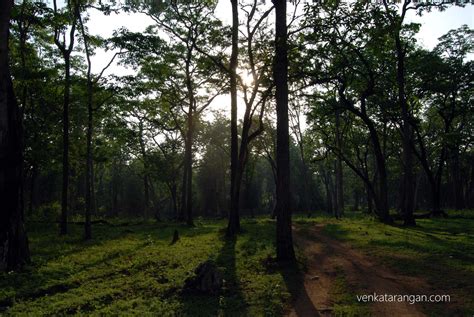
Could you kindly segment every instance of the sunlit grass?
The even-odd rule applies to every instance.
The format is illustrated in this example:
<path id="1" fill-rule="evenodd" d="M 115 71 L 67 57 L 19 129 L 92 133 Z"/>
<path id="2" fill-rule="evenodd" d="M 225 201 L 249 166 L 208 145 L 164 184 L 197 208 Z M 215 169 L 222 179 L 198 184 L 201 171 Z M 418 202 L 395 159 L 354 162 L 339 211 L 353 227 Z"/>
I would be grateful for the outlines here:
<path id="1" fill-rule="evenodd" d="M 114 226 L 100 224 L 93 227 L 94 239 L 86 242 L 82 239 L 83 227 L 71 224 L 71 234 L 59 238 L 55 225 L 31 224 L 29 230 L 32 264 L 21 273 L 1 273 L 0 278 L 0 314 L 22 316 L 78 314 L 83 315 L 120 315 L 169 316 L 173 315 L 196 316 L 278 316 L 290 307 L 291 295 L 301 287 L 303 271 L 299 270 L 283 270 L 274 263 L 275 221 L 267 218 L 243 220 L 243 232 L 234 240 L 224 239 L 225 221 L 210 221 L 198 219 L 194 228 L 168 223 L 136 222 L 120 226 L 121 220 L 113 221 Z M 324 226 L 323 232 L 329 236 L 345 241 L 362 250 L 377 262 L 403 274 L 421 276 L 437 289 L 441 289 L 464 303 L 460 316 L 474 313 L 473 287 L 470 281 L 474 280 L 474 217 L 469 213 L 449 213 L 452 217 L 445 219 L 419 219 L 417 228 L 384 225 L 369 217 L 349 214 L 341 220 L 325 216 L 312 217 L 294 216 L 294 222 L 303 234 L 308 227 L 317 224 Z M 215 261 L 224 274 L 224 288 L 220 293 L 212 295 L 193 295 L 182 292 L 185 279 L 190 276 L 198 264 L 209 259 Z M 346 284 L 344 273 L 340 272 L 331 291 L 334 304 L 334 312 L 342 316 L 358 316 L 367 312 L 367 308 L 355 302 L 354 289 Z M 427 311 L 437 316 L 446 313 L 438 307 L 427 306 Z M 174 230 L 179 230 L 180 240 L 176 244 L 170 245 Z M 297 250 L 300 267 L 304 267 L 303 250 Z"/>
<path id="2" fill-rule="evenodd" d="M 43 315 L 84 314 L 90 315 L 123 314 L 166 316 L 173 315 L 206 316 L 223 314 L 250 315 L 278 315 L 288 303 L 289 296 L 281 274 L 278 270 L 267 270 L 265 262 L 273 253 L 274 224 L 263 220 L 244 223 L 245 231 L 235 240 L 225 240 L 221 228 L 226 227 L 223 221 L 197 221 L 198 227 L 192 228 L 170 224 L 157 224 L 147 223 L 135 225 L 113 227 L 105 225 L 94 225 L 94 239 L 87 242 L 82 241 L 82 226 L 71 226 L 71 234 L 65 237 L 57 237 L 57 228 L 37 225 L 30 228 L 30 245 L 33 263 L 21 273 L 2 274 L 0 284 L 0 304 L 6 315 Z M 181 293 L 186 278 L 190 276 L 197 265 L 208 259 L 214 260 L 224 273 L 225 281 L 224 291 L 215 295 L 190 295 Z M 169 245 L 175 228 L 180 232 L 180 240 L 175 245 Z"/>

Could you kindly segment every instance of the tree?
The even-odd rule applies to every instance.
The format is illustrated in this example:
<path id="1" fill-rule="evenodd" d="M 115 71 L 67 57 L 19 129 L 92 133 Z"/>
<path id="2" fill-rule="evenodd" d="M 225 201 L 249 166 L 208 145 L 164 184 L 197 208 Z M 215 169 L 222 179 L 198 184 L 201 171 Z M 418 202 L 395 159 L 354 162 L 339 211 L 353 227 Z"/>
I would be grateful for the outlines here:
<path id="1" fill-rule="evenodd" d="M 90 35 L 86 34 L 83 19 L 80 12 L 78 16 L 81 34 L 83 39 L 87 63 L 87 134 L 86 138 L 87 142 L 86 149 L 86 179 L 85 216 L 85 239 L 87 240 L 92 238 L 91 227 L 91 214 L 94 202 L 94 182 L 93 149 L 93 111 L 107 100 L 96 102 L 95 108 L 94 105 L 95 102 L 94 97 L 94 87 L 102 77 L 104 73 L 111 65 L 116 57 L 119 53 L 115 53 L 111 59 L 96 77 L 92 75 L 92 67 L 91 56 L 93 52 L 90 44 L 91 40 Z"/>
<path id="2" fill-rule="evenodd" d="M 389 213 L 386 157 L 382 140 L 383 134 L 377 122 L 387 122 L 387 115 L 390 111 L 387 92 L 385 91 L 383 78 L 387 75 L 385 61 L 388 55 L 387 40 L 377 6 L 366 2 L 357 2 L 352 4 L 324 4 L 308 8 L 305 24 L 322 31 L 304 34 L 302 45 L 308 48 L 302 56 L 295 71 L 297 77 L 302 76 L 302 88 L 314 86 L 321 89 L 314 91 L 311 97 L 315 99 L 313 108 L 319 107 L 324 108 L 329 104 L 335 119 L 335 145 L 328 144 L 337 157 L 336 168 L 336 185 L 339 189 L 335 191 L 334 209 L 343 201 L 341 185 L 342 172 L 341 159 L 363 180 L 374 199 L 377 214 L 382 222 L 392 223 Z M 374 182 L 345 154 L 338 123 L 343 112 L 349 112 L 360 118 L 368 132 L 376 162 L 377 178 Z M 341 23 L 351 26 L 359 26 L 344 33 L 338 28 Z M 311 117 L 318 119 L 326 110 L 322 109 Z M 333 181 L 327 174 L 325 184 Z"/>
<path id="3" fill-rule="evenodd" d="M 238 162 L 238 142 L 237 119 L 237 77 L 238 55 L 238 30 L 239 26 L 238 13 L 238 0 L 231 0 L 232 14 L 232 48 L 229 66 L 230 84 L 231 110 L 231 162 L 231 166 L 230 207 L 229 219 L 227 229 L 227 236 L 233 236 L 240 230 L 239 207 L 239 198 L 237 182 Z"/>
<path id="4" fill-rule="evenodd" d="M 431 216 L 448 216 L 441 208 L 441 200 L 442 194 L 441 189 L 444 167 L 450 152 L 455 159 L 459 154 L 459 144 L 464 143 L 461 139 L 458 128 L 467 126 L 461 123 L 468 115 L 469 103 L 469 94 L 473 87 L 472 82 L 473 78 L 472 71 L 473 63 L 464 61 L 467 53 L 473 51 L 472 37 L 473 32 L 466 25 L 458 29 L 449 31 L 446 35 L 442 36 L 439 43 L 432 52 L 429 52 L 419 49 L 410 60 L 408 67 L 414 92 L 421 98 L 418 99 L 420 111 L 426 120 L 419 119 L 413 122 L 413 126 L 416 136 L 414 142 L 414 152 L 426 174 L 431 193 Z M 459 171 L 454 171 L 453 175 L 458 176 L 454 184 L 454 191 L 462 194 L 462 182 L 459 178 Z M 436 81 L 430 80 L 436 77 Z"/>
<path id="5" fill-rule="evenodd" d="M 242 76 L 238 76 L 238 81 L 242 90 L 245 107 L 240 138 L 240 144 L 235 144 L 237 155 L 235 164 L 231 164 L 231 201 L 231 208 L 229 218 L 228 235 L 234 235 L 240 226 L 239 219 L 242 180 L 249 154 L 249 147 L 253 140 L 261 134 L 264 127 L 263 122 L 263 118 L 267 101 L 270 96 L 272 86 L 267 78 L 268 66 L 268 52 L 264 49 L 267 42 L 266 33 L 267 28 L 266 19 L 273 9 L 273 6 L 262 13 L 259 12 L 257 1 L 255 0 L 250 4 L 243 4 L 241 9 L 245 12 L 246 20 L 245 26 L 246 32 L 241 32 L 244 36 L 245 48 L 244 52 L 246 59 L 248 69 L 252 79 L 251 83 L 244 82 Z M 231 133 L 232 139 L 239 140 L 237 129 L 232 128 L 232 117 L 231 120 Z M 231 75 L 231 97 L 232 95 L 233 80 Z M 231 158 L 234 154 L 231 146 Z M 235 116 L 237 116 L 236 109 L 235 103 Z M 231 69 L 231 73 L 235 71 Z M 256 124 L 257 128 L 253 128 Z"/>
<path id="6" fill-rule="evenodd" d="M 286 13 L 287 3 L 285 0 L 273 0 L 275 8 L 275 53 L 273 69 L 273 76 L 276 90 L 275 92 L 277 115 L 277 142 L 276 155 L 277 177 L 277 200 L 276 211 L 277 217 L 276 240 L 277 260 L 280 262 L 291 262 L 295 260 L 295 256 L 292 237 L 291 212 L 290 189 L 290 160 L 289 137 L 288 98 L 288 58 Z"/>
<path id="7" fill-rule="evenodd" d="M 188 109 L 182 108 L 186 116 L 186 124 L 182 131 L 185 147 L 184 155 L 182 197 L 181 209 L 188 225 L 193 225 L 192 211 L 193 203 L 192 181 L 193 177 L 193 146 L 195 138 L 197 121 L 202 112 L 207 108 L 222 89 L 219 85 L 216 77 L 217 71 L 203 61 L 197 49 L 203 42 L 210 39 L 204 35 L 215 34 L 215 28 L 219 23 L 210 19 L 211 11 L 207 2 L 197 2 L 182 5 L 172 2 L 162 14 L 149 13 L 150 17 L 173 38 L 178 41 L 174 51 L 179 54 L 173 58 L 184 62 L 184 70 L 176 62 L 175 66 L 182 69 L 184 87 L 186 95 L 182 102 Z M 217 93 L 203 98 L 199 95 L 198 86 L 203 87 L 211 82 Z"/>
<path id="8" fill-rule="evenodd" d="M 407 82 L 406 61 L 410 46 L 408 42 L 403 37 L 404 25 L 406 14 L 411 10 L 421 13 L 425 10 L 431 10 L 434 6 L 444 10 L 445 2 L 426 2 L 420 3 L 410 0 L 403 0 L 400 8 L 398 4 L 390 3 L 386 0 L 382 0 L 389 26 L 389 30 L 392 37 L 395 54 L 395 63 L 398 105 L 400 110 L 401 118 L 402 160 L 403 171 L 401 185 L 401 210 L 404 220 L 404 225 L 409 226 L 417 225 L 413 214 L 415 207 L 415 190 L 414 167 L 413 158 L 414 154 L 412 145 L 414 137 L 414 131 L 411 123 L 413 119 L 413 111 L 412 106 L 409 101 L 411 96 L 407 96 Z"/>
<path id="9" fill-rule="evenodd" d="M 63 113 L 62 117 L 63 133 L 62 184 L 61 216 L 60 229 L 60 234 L 67 234 L 68 230 L 67 226 L 68 216 L 68 201 L 69 179 L 70 168 L 69 155 L 69 145 L 70 123 L 69 112 L 70 102 L 71 80 L 71 55 L 74 45 L 77 20 L 80 13 L 79 2 L 75 0 L 68 1 L 64 12 L 60 12 L 57 5 L 57 1 L 53 0 L 53 14 L 54 42 L 61 53 L 64 61 L 64 81 L 63 104 Z M 67 26 L 61 23 L 65 21 L 70 24 L 68 44 L 66 40 Z"/>
<path id="10" fill-rule="evenodd" d="M 0 270 L 13 270 L 30 261 L 28 241 L 24 225 L 22 185 L 23 165 L 23 136 L 21 114 L 14 94 L 12 81 L 9 66 L 9 24 L 14 2 L 9 0 L 0 2 L 0 128 L 0 200 L 2 204 L 0 215 Z"/>

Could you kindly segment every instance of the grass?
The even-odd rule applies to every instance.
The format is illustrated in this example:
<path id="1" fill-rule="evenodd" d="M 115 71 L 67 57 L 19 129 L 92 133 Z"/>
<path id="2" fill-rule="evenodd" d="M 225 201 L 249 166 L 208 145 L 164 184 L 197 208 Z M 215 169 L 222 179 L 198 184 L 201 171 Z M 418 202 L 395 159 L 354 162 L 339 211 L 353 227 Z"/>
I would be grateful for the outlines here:
<path id="1" fill-rule="evenodd" d="M 452 305 L 438 304 L 424 304 L 424 308 L 429 316 L 470 316 L 474 315 L 474 259 L 474 213 L 470 211 L 464 212 L 450 212 L 450 218 L 418 219 L 416 227 L 405 227 L 398 225 L 391 226 L 382 224 L 374 219 L 359 215 L 348 216 L 341 220 L 326 218 L 307 219 L 299 217 L 296 221 L 304 226 L 316 222 L 325 224 L 324 233 L 334 238 L 348 242 L 352 245 L 361 249 L 371 257 L 375 258 L 381 265 L 386 265 L 403 274 L 422 277 L 433 287 L 451 296 Z"/>
<path id="2" fill-rule="evenodd" d="M 356 294 L 354 293 L 355 285 L 350 285 L 347 280 L 345 274 L 342 270 L 338 270 L 334 283 L 330 291 L 330 295 L 335 304 L 333 312 L 334 316 L 342 316 L 346 317 L 361 316 L 370 316 L 370 311 L 368 305 L 357 301 L 356 298 Z"/>
<path id="3" fill-rule="evenodd" d="M 28 227 L 33 263 L 21 272 L 0 273 L 0 315 L 11 316 L 64 315 L 68 314 L 85 315 L 196 316 L 279 316 L 289 308 L 291 300 L 297 297 L 304 284 L 304 265 L 284 270 L 275 265 L 274 258 L 274 220 L 262 219 L 245 219 L 242 224 L 244 232 L 232 240 L 225 239 L 222 230 L 226 222 L 198 220 L 195 229 L 171 223 L 151 223 L 144 222 L 113 226 L 98 224 L 93 227 L 94 239 L 86 242 L 82 239 L 83 227 L 71 224 L 69 236 L 58 237 L 56 226 L 34 223 Z M 429 316 L 470 316 L 474 314 L 474 216 L 470 213 L 451 213 L 448 219 L 420 219 L 417 227 L 388 226 L 368 217 L 357 215 L 338 220 L 326 217 L 295 217 L 295 223 L 304 228 L 316 223 L 325 223 L 324 234 L 345 241 L 362 250 L 382 265 L 386 265 L 403 274 L 423 277 L 435 288 L 450 294 L 455 304 L 447 308 L 441 304 L 424 305 Z M 204 260 L 213 260 L 223 272 L 225 281 L 222 292 L 214 295 L 193 295 L 182 292 L 185 279 L 193 274 L 195 267 Z M 369 316 L 368 306 L 355 302 L 356 285 L 349 285 L 343 272 L 339 272 L 330 293 L 334 303 L 333 312 L 335 316 Z M 170 245 L 175 228 L 179 231 L 180 239 L 176 244 Z M 299 262 L 305 263 L 301 250 L 297 250 Z"/>
<path id="4" fill-rule="evenodd" d="M 225 240 L 220 229 L 226 226 L 224 222 L 210 221 L 199 221 L 196 229 L 172 224 L 158 224 L 146 223 L 117 227 L 94 225 L 94 239 L 87 242 L 82 241 L 82 226 L 71 226 L 70 235 L 57 237 L 58 228 L 38 224 L 30 226 L 29 231 L 32 264 L 20 273 L 3 273 L 0 277 L 0 314 L 20 316 L 41 315 L 63 315 L 68 314 L 91 315 L 196 316 L 278 316 L 289 302 L 290 295 L 280 271 L 272 269 L 267 263 L 274 253 L 274 223 L 263 219 L 256 221 L 244 221 L 245 232 L 233 240 Z M 209 259 L 215 261 L 223 272 L 225 281 L 223 291 L 213 296 L 182 294 L 185 278 L 190 277 L 197 264 Z M 169 245 L 175 228 L 180 232 L 180 239 L 175 245 Z"/>

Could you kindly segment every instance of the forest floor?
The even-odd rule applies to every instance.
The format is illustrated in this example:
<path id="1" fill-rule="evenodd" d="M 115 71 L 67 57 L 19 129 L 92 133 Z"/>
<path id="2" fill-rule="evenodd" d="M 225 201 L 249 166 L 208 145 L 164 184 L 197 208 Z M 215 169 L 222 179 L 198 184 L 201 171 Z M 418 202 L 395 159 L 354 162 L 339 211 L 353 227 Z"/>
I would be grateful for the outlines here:
<path id="1" fill-rule="evenodd" d="M 301 290 L 295 294 L 292 308 L 287 315 L 295 316 L 472 316 L 474 312 L 474 287 L 470 281 L 474 280 L 474 214 L 453 213 L 449 219 L 419 219 L 417 227 L 386 226 L 364 217 L 354 217 L 338 220 L 328 218 L 316 219 L 306 219 L 300 218 L 294 228 L 295 242 L 306 258 L 306 271 L 301 283 Z M 411 304 L 409 299 L 403 302 L 379 302 L 365 303 L 357 301 L 357 295 L 374 294 L 384 295 L 450 295 L 450 302 L 431 303 L 423 302 Z"/>
<path id="2" fill-rule="evenodd" d="M 70 225 L 70 235 L 58 237 L 56 224 L 28 223 L 32 263 L 21 272 L 0 273 L 0 316 L 76 315 L 205 316 L 277 316 L 281 315 L 304 316 L 473 316 L 474 310 L 474 214 L 470 212 L 450 213 L 450 219 L 419 219 L 417 227 L 387 226 L 365 216 L 348 216 L 341 220 L 325 217 L 294 217 L 295 237 L 298 265 L 292 268 L 281 268 L 274 262 L 274 239 L 275 221 L 266 218 L 244 219 L 242 223 L 243 231 L 235 240 L 224 239 L 225 221 L 197 219 L 195 228 L 169 223 L 118 220 L 95 224 L 93 228 L 93 240 L 87 241 L 82 240 L 83 228 L 79 225 Z M 222 291 L 217 294 L 197 294 L 185 292 L 183 285 L 198 264 L 207 260 L 213 260 L 223 272 L 225 281 Z M 355 296 L 374 293 L 399 294 L 447 294 L 451 296 L 451 303 L 416 304 L 359 303 Z M 175 230 L 179 231 L 180 239 L 176 244 L 170 244 Z"/>
<path id="3" fill-rule="evenodd" d="M 304 234 L 299 230 L 295 230 L 295 240 L 297 244 L 303 251 L 307 258 L 304 288 L 296 300 L 290 316 L 331 316 L 333 312 L 333 306 L 337 299 L 337 295 L 331 292 L 337 284 L 348 284 L 360 294 L 409 294 L 429 293 L 429 288 L 421 277 L 408 277 L 397 274 L 383 266 L 375 264 L 373 260 L 346 244 L 326 236 L 322 233 L 324 226 L 319 224 L 307 229 Z M 389 316 L 425 316 L 418 305 L 412 305 L 406 302 L 400 303 L 374 303 L 366 309 L 374 316 L 382 317 Z M 363 311 L 360 307 L 356 312 L 362 316 Z"/>

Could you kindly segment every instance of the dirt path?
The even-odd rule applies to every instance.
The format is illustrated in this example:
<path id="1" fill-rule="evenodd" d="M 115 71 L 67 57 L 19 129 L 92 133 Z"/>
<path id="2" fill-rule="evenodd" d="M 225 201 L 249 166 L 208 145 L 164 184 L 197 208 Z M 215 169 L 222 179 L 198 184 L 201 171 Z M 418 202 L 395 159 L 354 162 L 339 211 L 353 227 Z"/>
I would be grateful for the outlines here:
<path id="1" fill-rule="evenodd" d="M 328 237 L 321 233 L 323 225 L 316 225 L 303 234 L 299 228 L 294 229 L 295 242 L 304 252 L 307 258 L 307 270 L 304 280 L 304 289 L 297 295 L 293 310 L 288 315 L 292 317 L 332 316 L 332 308 L 334 303 L 331 298 L 329 293 L 338 273 L 342 271 L 348 284 L 354 287 L 353 293 L 358 294 L 409 294 L 431 293 L 424 291 L 430 289 L 423 279 L 396 275 L 389 269 L 377 264 L 361 252 L 353 249 L 347 244 Z M 370 304 L 372 315 L 377 317 L 392 316 L 400 316 L 407 317 L 424 316 L 419 305 L 406 302 L 398 303 L 374 303 Z"/>

